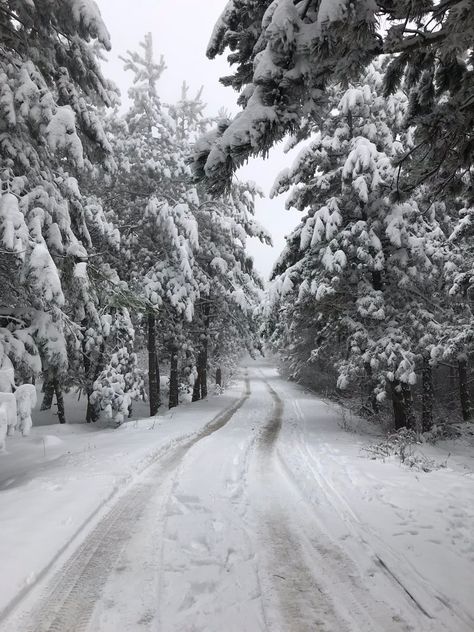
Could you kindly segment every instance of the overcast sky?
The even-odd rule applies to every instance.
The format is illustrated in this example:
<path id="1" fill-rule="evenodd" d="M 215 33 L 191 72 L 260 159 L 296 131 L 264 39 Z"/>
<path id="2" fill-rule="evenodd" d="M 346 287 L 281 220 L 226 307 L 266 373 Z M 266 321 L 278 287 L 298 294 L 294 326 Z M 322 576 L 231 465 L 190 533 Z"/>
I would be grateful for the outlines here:
<path id="1" fill-rule="evenodd" d="M 209 115 L 215 115 L 222 106 L 232 112 L 236 112 L 236 93 L 230 88 L 223 87 L 217 80 L 229 70 L 223 57 L 210 62 L 204 54 L 214 25 L 225 5 L 227 0 L 116 0 L 96 0 L 111 35 L 113 47 L 106 70 L 107 74 L 119 87 L 123 94 L 127 92 L 131 80 L 130 73 L 124 72 L 118 56 L 123 56 L 127 50 L 137 50 L 145 33 L 152 32 L 156 57 L 164 55 L 167 67 L 161 81 L 160 94 L 164 102 L 173 102 L 179 98 L 181 84 L 185 79 L 193 92 L 204 86 L 203 100 L 208 104 Z M 284 197 L 273 200 L 265 199 L 258 202 L 257 219 L 271 232 L 274 243 L 273 249 L 253 241 L 248 245 L 259 271 L 267 278 L 274 261 L 284 246 L 284 236 L 295 226 L 299 219 L 298 212 L 284 210 Z M 267 161 L 253 160 L 239 171 L 239 178 L 255 180 L 267 194 L 280 170 L 292 160 L 276 149 Z"/>

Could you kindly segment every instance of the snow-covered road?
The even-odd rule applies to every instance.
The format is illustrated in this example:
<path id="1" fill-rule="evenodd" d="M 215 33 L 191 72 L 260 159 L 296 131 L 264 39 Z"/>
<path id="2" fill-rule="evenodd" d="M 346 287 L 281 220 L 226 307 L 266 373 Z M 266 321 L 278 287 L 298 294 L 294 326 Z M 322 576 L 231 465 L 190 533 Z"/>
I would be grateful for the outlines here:
<path id="1" fill-rule="evenodd" d="M 365 437 L 343 431 L 337 424 L 339 413 L 298 386 L 282 380 L 270 364 L 262 361 L 242 369 L 242 378 L 228 395 L 186 408 L 157 433 L 142 429 L 107 433 L 93 463 L 111 473 L 118 448 L 131 445 L 127 458 L 135 464 L 134 475 L 119 481 L 107 500 L 107 479 L 98 478 L 104 496 L 101 508 L 69 535 L 58 531 L 57 553 L 39 561 L 30 588 L 16 584 L 0 624 L 1 632 L 130 632 L 135 630 L 173 632 L 284 632 L 318 631 L 325 632 L 471 632 L 474 628 L 473 584 L 474 550 L 472 539 L 474 497 L 472 479 L 456 462 L 452 469 L 423 474 L 421 480 L 395 463 L 377 463 L 359 455 Z M 65 473 L 56 459 L 39 470 L 50 486 Z M 27 474 L 20 469 L 10 488 L 0 494 L 21 494 Z M 38 468 L 31 467 L 30 495 Z M 34 548 L 32 529 L 25 549 Z M 0 554 L 8 558 L 8 540 Z M 82 455 L 74 455 L 77 467 Z"/>

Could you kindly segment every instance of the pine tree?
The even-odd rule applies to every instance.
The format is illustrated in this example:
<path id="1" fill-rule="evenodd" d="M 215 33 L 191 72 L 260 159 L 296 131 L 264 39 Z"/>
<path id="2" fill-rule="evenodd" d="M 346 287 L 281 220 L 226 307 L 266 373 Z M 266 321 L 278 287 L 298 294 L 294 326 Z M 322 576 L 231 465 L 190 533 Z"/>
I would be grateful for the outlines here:
<path id="1" fill-rule="evenodd" d="M 109 180 L 103 194 L 105 207 L 120 230 L 121 237 L 119 275 L 141 302 L 139 310 L 146 312 L 149 370 L 150 414 L 156 414 L 160 402 L 157 346 L 161 325 L 172 339 L 176 339 L 185 323 L 192 320 L 197 291 L 193 276 L 194 252 L 198 246 L 197 226 L 189 206 L 197 200 L 175 121 L 159 97 L 157 84 L 165 68 L 164 60 L 154 61 L 152 39 L 149 33 L 141 44 L 142 52 L 129 52 L 124 59 L 125 68 L 133 73 L 133 84 L 129 92 L 131 104 L 124 117 L 114 116 L 109 122 L 110 141 L 117 157 L 118 170 Z M 170 356 L 177 357 L 175 351 L 169 351 Z"/>
<path id="2" fill-rule="evenodd" d="M 410 150 L 411 168 L 403 171 L 407 181 L 403 188 L 409 188 L 435 176 L 438 191 L 459 182 L 460 174 L 470 169 L 473 161 L 473 149 L 469 134 L 474 122 L 472 37 L 474 33 L 474 0 L 458 0 L 435 3 L 422 1 L 394 0 L 388 3 L 383 0 L 306 0 L 299 2 L 284 0 L 257 2 L 253 0 L 234 0 L 228 3 L 215 27 L 207 52 L 211 59 L 229 49 L 228 62 L 236 67 L 235 73 L 220 80 L 240 92 L 241 112 L 196 145 L 194 160 L 195 175 L 213 192 L 222 192 L 229 184 L 233 173 L 250 156 L 265 153 L 289 132 L 306 136 L 306 121 L 316 122 L 326 102 L 326 86 L 357 79 L 371 61 L 389 52 L 393 57 L 385 77 L 385 88 L 387 95 L 398 88 L 402 79 L 410 95 L 409 121 L 417 125 L 417 142 Z"/>
<path id="3" fill-rule="evenodd" d="M 270 236 L 254 219 L 255 201 L 262 193 L 254 183 L 242 183 L 234 179 L 228 193 L 217 198 L 210 196 L 202 187 L 198 188 L 199 202 L 192 207 L 199 234 L 199 247 L 195 254 L 194 276 L 198 285 L 199 297 L 191 327 L 193 333 L 191 337 L 196 359 L 196 375 L 193 391 L 193 401 L 205 398 L 208 392 L 208 371 L 210 362 L 217 371 L 220 366 L 222 380 L 222 367 L 227 361 L 231 366 L 235 357 L 235 341 L 238 340 L 240 346 L 237 356 L 244 348 L 252 353 L 257 343 L 257 324 L 255 313 L 264 284 L 253 266 L 253 262 L 246 252 L 246 239 L 255 236 L 264 243 L 271 243 Z M 201 90 L 193 99 L 188 96 L 184 85 L 181 100 L 170 110 L 176 121 L 180 139 L 191 154 L 191 143 L 213 122 L 204 116 L 204 106 L 201 100 Z"/>
<path id="4" fill-rule="evenodd" d="M 111 149 L 101 125 L 96 106 L 110 106 L 114 100 L 113 88 L 102 75 L 99 65 L 101 50 L 110 48 L 109 37 L 95 3 L 11 1 L 3 2 L 0 11 L 0 27 L 3 53 L 0 68 L 1 117 L 0 132 L 1 155 L 0 160 L 1 197 L 0 202 L 0 270 L 2 290 L 0 333 L 0 367 L 8 364 L 7 356 L 14 364 L 16 382 L 29 381 L 43 369 L 63 377 L 68 367 L 67 331 L 74 337 L 80 333 L 79 323 L 70 321 L 67 311 L 70 281 L 77 273 L 87 277 L 88 251 L 88 230 L 81 195 L 76 177 L 85 171 L 90 172 L 95 159 L 112 169 Z"/>
<path id="5" fill-rule="evenodd" d="M 356 380 L 366 379 L 369 405 L 374 412 L 387 393 L 392 397 L 396 427 L 413 423 L 410 387 L 415 383 L 419 354 L 430 353 L 439 330 L 436 319 L 442 307 L 433 308 L 428 288 L 436 288 L 445 260 L 442 245 L 445 239 L 434 210 L 423 216 L 415 198 L 403 202 L 396 200 L 397 172 L 392 160 L 410 148 L 412 133 L 402 131 L 407 102 L 403 92 L 398 92 L 387 99 L 382 97 L 383 66 L 371 65 L 362 79 L 345 90 L 336 87 L 329 91 L 326 118 L 317 125 L 313 140 L 300 154 L 291 170 L 281 173 L 275 185 L 275 194 L 292 189 L 287 205 L 308 213 L 289 238 L 287 246 L 275 267 L 272 305 L 269 316 L 276 323 L 276 311 L 279 315 L 274 336 L 277 346 L 286 347 L 296 372 L 308 362 L 329 362 L 337 367 L 339 388 L 343 389 Z"/>
<path id="6" fill-rule="evenodd" d="M 135 331 L 127 309 L 120 309 L 107 315 L 104 322 L 108 346 L 113 349 L 107 362 L 94 383 L 91 403 L 103 409 L 107 417 L 113 419 L 116 424 L 120 424 L 131 414 L 132 400 L 143 396 L 143 378 L 137 366 L 137 357 L 134 351 L 134 343 Z"/>
<path id="7" fill-rule="evenodd" d="M 239 342 L 239 354 L 245 349 L 252 353 L 258 344 L 256 310 L 261 297 L 263 283 L 246 251 L 246 240 L 250 237 L 257 237 L 264 243 L 270 243 L 270 235 L 253 219 L 255 199 L 261 193 L 254 184 L 235 181 L 228 195 L 218 200 L 201 197 L 203 201 L 195 211 L 200 237 L 200 248 L 196 255 L 196 277 L 199 283 L 200 296 L 193 325 L 197 338 L 195 345 L 197 353 L 197 374 L 193 400 L 204 398 L 207 393 L 207 380 L 208 360 L 210 359 L 216 369 L 223 366 L 226 355 L 232 364 L 233 358 L 229 351 L 234 347 L 234 340 Z"/>

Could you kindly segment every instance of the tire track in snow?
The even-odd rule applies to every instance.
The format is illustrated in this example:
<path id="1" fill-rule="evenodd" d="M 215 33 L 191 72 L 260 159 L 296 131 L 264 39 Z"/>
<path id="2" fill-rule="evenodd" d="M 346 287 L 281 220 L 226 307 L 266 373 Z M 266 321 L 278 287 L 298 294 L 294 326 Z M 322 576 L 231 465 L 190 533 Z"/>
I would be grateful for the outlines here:
<path id="1" fill-rule="evenodd" d="M 224 429 L 193 449 L 182 463 L 172 491 L 166 521 L 161 581 L 160 620 L 153 629 L 172 632 L 194 631 L 211 632 L 254 632 L 267 630 L 264 621 L 253 536 L 246 527 L 248 500 L 246 492 L 248 464 L 254 449 L 257 433 L 268 413 L 268 396 L 259 379 L 250 399 Z"/>
<path id="2" fill-rule="evenodd" d="M 284 407 L 282 397 L 264 380 L 273 400 L 273 415 L 260 437 L 257 473 L 265 496 L 262 500 L 263 508 L 259 515 L 259 535 L 263 540 L 264 576 L 260 580 L 266 585 L 268 629 L 292 632 L 344 632 L 350 630 L 369 632 L 400 632 L 410 630 L 409 626 L 398 618 L 391 609 L 368 594 L 352 562 L 326 534 L 320 530 L 313 508 L 308 505 L 295 486 L 278 452 L 285 449 L 284 444 L 277 450 L 277 442 L 282 424 Z M 271 609 L 276 597 L 279 608 L 280 620 L 275 619 Z"/>
<path id="3" fill-rule="evenodd" d="M 367 532 L 368 526 L 363 524 L 339 490 L 323 472 L 321 466 L 305 444 L 303 435 L 300 430 L 298 444 L 294 448 L 298 455 L 298 460 L 305 465 L 330 506 L 338 516 L 341 522 L 346 525 L 353 538 L 360 542 L 366 555 L 367 560 L 372 560 L 383 574 L 383 577 L 378 576 L 378 583 L 384 580 L 390 581 L 391 586 L 386 586 L 385 591 L 388 595 L 388 588 L 401 589 L 408 599 L 407 606 L 414 606 L 422 616 L 416 625 L 417 629 L 421 626 L 423 630 L 438 630 L 439 626 L 451 625 L 449 621 L 443 622 L 437 619 L 441 614 L 433 601 L 433 597 L 440 601 L 448 611 L 459 627 L 459 631 L 473 629 L 473 622 L 469 615 L 458 608 L 444 602 L 443 597 L 436 593 L 423 577 L 419 575 L 413 567 L 405 565 L 405 577 L 400 577 L 391 567 L 398 567 L 402 561 L 386 542 L 382 542 L 377 534 L 371 530 L 369 539 Z M 293 399 L 292 403 L 296 416 L 300 423 L 304 428 L 306 421 L 298 400 Z M 298 481 L 282 459 L 283 464 L 292 483 L 304 497 L 303 493 L 299 488 Z M 378 550 L 384 552 L 379 554 L 373 544 L 378 542 Z"/>
<path id="4" fill-rule="evenodd" d="M 291 507 L 287 508 L 278 496 L 277 479 L 281 475 L 276 467 L 275 451 L 282 424 L 284 407 L 283 400 L 263 376 L 263 381 L 273 400 L 272 416 L 260 435 L 257 446 L 257 470 L 258 484 L 264 493 L 272 489 L 276 490 L 275 496 L 263 504 L 263 510 L 258 514 L 259 523 L 258 530 L 262 543 L 264 568 L 261 579 L 265 594 L 264 601 L 268 629 L 292 632 L 343 632 L 347 629 L 336 613 L 331 601 L 319 585 L 307 562 L 308 557 L 307 544 L 300 533 L 295 530 L 290 517 Z M 278 605 L 278 620 L 273 611 L 275 598 Z"/>
<path id="5" fill-rule="evenodd" d="M 282 425 L 283 407 L 283 402 L 276 392 L 264 378 L 264 384 L 272 396 L 274 407 L 271 420 L 265 427 L 259 439 L 259 450 L 269 456 L 273 453 Z"/>
<path id="6" fill-rule="evenodd" d="M 150 499 L 172 478 L 185 454 L 197 443 L 226 425 L 250 396 L 250 382 L 245 377 L 246 388 L 242 397 L 233 405 L 217 415 L 199 434 L 184 442 L 149 465 L 139 481 L 132 486 L 113 506 L 56 574 L 46 589 L 40 604 L 29 613 L 21 628 L 30 632 L 82 632 L 86 630 L 95 605 L 100 599 L 105 582 L 113 570 L 133 531 L 134 526 L 143 513 Z"/>

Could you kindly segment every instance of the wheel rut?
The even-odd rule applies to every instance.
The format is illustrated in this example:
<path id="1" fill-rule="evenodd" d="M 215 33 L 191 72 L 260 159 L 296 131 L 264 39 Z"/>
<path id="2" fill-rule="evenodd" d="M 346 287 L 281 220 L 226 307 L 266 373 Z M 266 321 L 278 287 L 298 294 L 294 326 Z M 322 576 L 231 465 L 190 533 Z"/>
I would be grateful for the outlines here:
<path id="1" fill-rule="evenodd" d="M 290 515 L 291 509 L 276 493 L 261 500 L 262 509 L 258 512 L 258 536 L 262 544 L 261 569 L 261 581 L 264 588 L 264 605 L 268 629 L 284 632 L 329 632 L 346 630 L 344 623 L 336 616 L 332 603 L 323 592 L 309 566 L 305 549 L 306 544 L 300 533 L 295 531 Z M 284 408 L 283 400 L 264 378 L 264 383 L 273 400 L 273 410 L 270 418 L 260 435 L 257 445 L 256 460 L 257 464 L 256 477 L 258 487 L 265 494 L 274 489 L 281 474 L 277 466 L 276 447 L 282 425 Z"/>
<path id="2" fill-rule="evenodd" d="M 273 400 L 273 407 L 272 416 L 270 420 L 264 428 L 259 438 L 258 447 L 261 453 L 268 457 L 272 455 L 282 426 L 283 406 L 283 402 L 278 394 L 265 379 L 264 383 L 271 395 Z"/>
<path id="3" fill-rule="evenodd" d="M 140 480 L 121 496 L 61 568 L 56 573 L 45 589 L 44 595 L 39 604 L 30 611 L 22 624 L 22 629 L 29 632 L 84 632 L 87 628 L 96 603 L 100 600 L 104 585 L 113 570 L 129 540 L 137 522 L 145 510 L 151 498 L 172 479 L 186 453 L 197 443 L 225 426 L 250 396 L 250 382 L 246 377 L 244 394 L 236 403 L 216 416 L 200 433 L 157 459 L 140 476 Z"/>
<path id="4" fill-rule="evenodd" d="M 352 585 L 351 575 L 354 569 L 334 544 L 318 532 L 318 524 L 295 491 L 277 449 L 277 444 L 283 421 L 284 401 L 271 385 L 264 379 L 265 385 L 273 400 L 273 409 L 270 419 L 261 433 L 257 446 L 255 479 L 261 508 L 257 515 L 257 531 L 261 546 L 261 582 L 264 588 L 267 629 L 282 632 L 344 632 L 354 629 L 351 623 L 351 612 L 367 632 L 377 632 L 381 622 L 373 619 L 370 606 L 365 613 L 365 606 L 358 603 L 364 591 Z M 340 609 L 341 601 L 332 599 L 335 585 L 338 591 L 342 585 L 347 592 L 345 599 L 351 607 Z M 404 629 L 403 625 L 394 624 L 390 616 L 382 616 L 384 629 L 391 632 Z"/>

